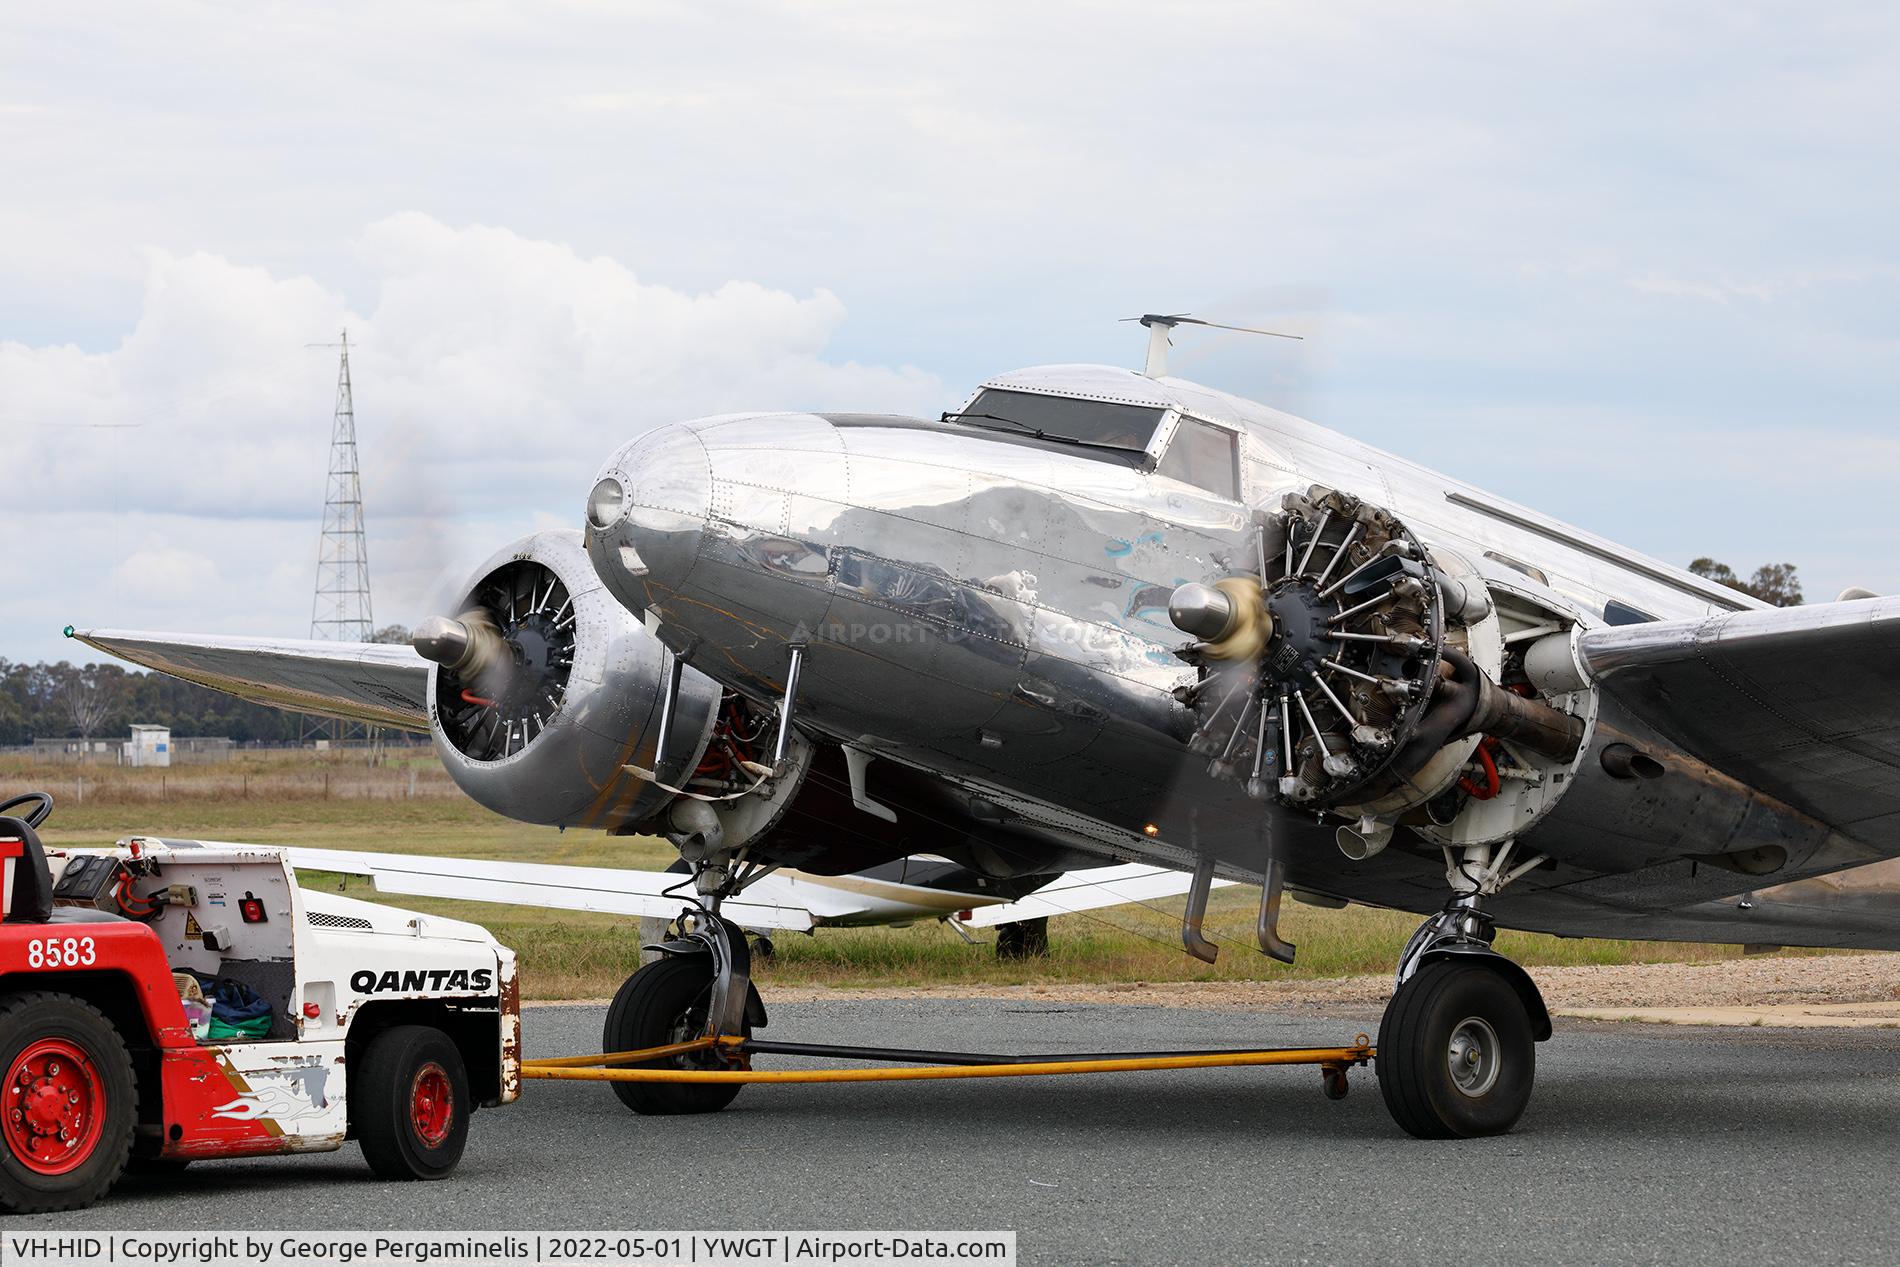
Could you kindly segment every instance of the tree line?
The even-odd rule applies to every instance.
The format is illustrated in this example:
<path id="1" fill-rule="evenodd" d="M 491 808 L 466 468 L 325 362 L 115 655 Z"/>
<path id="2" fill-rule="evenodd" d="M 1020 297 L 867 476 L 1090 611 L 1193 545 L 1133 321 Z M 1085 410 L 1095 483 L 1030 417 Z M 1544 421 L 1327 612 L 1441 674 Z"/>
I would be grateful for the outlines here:
<path id="1" fill-rule="evenodd" d="M 161 674 L 130 671 L 116 664 L 74 665 L 68 662 L 25 664 L 0 660 L 0 745 L 24 745 L 40 739 L 79 738 L 124 738 L 133 723 L 164 725 L 180 736 L 225 736 L 238 741 L 297 741 L 304 723 L 300 717 Z"/>
<path id="2" fill-rule="evenodd" d="M 238 742 L 296 742 L 303 736 L 307 721 L 299 715 L 252 703 L 159 673 L 132 671 L 118 664 L 14 663 L 0 658 L 0 746 L 23 745 L 39 739 L 123 738 L 132 724 L 167 725 L 175 735 L 227 737 Z M 372 635 L 376 642 L 408 642 L 408 630 L 388 625 Z"/>
<path id="3" fill-rule="evenodd" d="M 1705 556 L 1690 562 L 1687 571 L 1728 586 L 1775 606 L 1782 607 L 1802 605 L 1803 595 L 1795 564 L 1790 563 L 1767 564 L 1758 568 L 1749 579 L 1744 580 L 1727 565 Z"/>

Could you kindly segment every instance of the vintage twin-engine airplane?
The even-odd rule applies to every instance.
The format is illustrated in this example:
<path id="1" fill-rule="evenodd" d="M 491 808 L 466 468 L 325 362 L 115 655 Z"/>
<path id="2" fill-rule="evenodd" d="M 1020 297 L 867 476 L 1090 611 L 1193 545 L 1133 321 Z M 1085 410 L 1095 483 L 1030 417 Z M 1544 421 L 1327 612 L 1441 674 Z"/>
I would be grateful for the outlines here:
<path id="1" fill-rule="evenodd" d="M 200 640 L 195 673 L 160 635 L 83 634 L 100 648 L 274 702 L 402 726 L 424 711 L 444 761 L 477 800 L 526 820 L 667 834 L 691 865 L 700 908 L 669 958 L 630 977 L 608 1018 L 608 1050 L 644 1049 L 686 1032 L 743 1033 L 757 1012 L 744 938 L 719 912 L 775 867 L 837 874 L 929 852 L 1001 881 L 1124 860 L 1191 872 L 1184 945 L 1212 959 L 1200 924 L 1214 877 L 1261 883 L 1260 948 L 1291 961 L 1277 925 L 1282 889 L 1430 914 L 1403 952 L 1376 1048 L 1383 1099 L 1402 1128 L 1425 1138 L 1504 1132 L 1523 1112 L 1550 1018 L 1530 976 L 1491 947 L 1496 925 L 1575 935 L 1900 948 L 1900 904 L 1831 902 L 1815 878 L 1900 855 L 1900 677 L 1893 657 L 1900 601 L 1872 598 L 1780 610 L 1306 421 L 1165 374 L 1153 355 L 1147 372 L 1060 365 L 998 376 L 940 420 L 860 414 L 742 414 L 691 421 L 644 433 L 609 458 L 585 504 L 584 567 L 574 537 L 542 533 L 497 559 L 472 589 L 464 616 L 427 622 L 414 646 L 432 665 L 419 700 L 410 649 L 305 644 L 297 656 L 249 657 L 235 641 Z M 644 1112 L 708 1111 L 731 1100 L 731 1085 L 617 1085 Z"/>

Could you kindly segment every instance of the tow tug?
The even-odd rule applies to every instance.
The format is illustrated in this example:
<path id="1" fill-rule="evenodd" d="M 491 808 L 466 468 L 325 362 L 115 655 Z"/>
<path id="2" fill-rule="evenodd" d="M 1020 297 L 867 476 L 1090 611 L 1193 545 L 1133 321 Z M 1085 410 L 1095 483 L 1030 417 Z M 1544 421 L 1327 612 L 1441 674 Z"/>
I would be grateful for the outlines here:
<path id="1" fill-rule="evenodd" d="M 68 1210 L 94 1203 L 128 1173 L 175 1170 L 194 1160 L 334 1150 L 353 1138 L 378 1176 L 399 1180 L 442 1179 L 461 1158 L 473 1109 L 511 1103 L 519 1094 L 520 1015 L 514 953 L 476 925 L 302 889 L 280 848 L 133 836 L 106 850 L 45 849 L 36 832 L 54 808 L 50 795 L 33 791 L 0 804 L 0 1210 L 16 1214 Z M 243 1000 L 255 1015 L 223 1038 L 213 1005 L 193 996 Z"/>

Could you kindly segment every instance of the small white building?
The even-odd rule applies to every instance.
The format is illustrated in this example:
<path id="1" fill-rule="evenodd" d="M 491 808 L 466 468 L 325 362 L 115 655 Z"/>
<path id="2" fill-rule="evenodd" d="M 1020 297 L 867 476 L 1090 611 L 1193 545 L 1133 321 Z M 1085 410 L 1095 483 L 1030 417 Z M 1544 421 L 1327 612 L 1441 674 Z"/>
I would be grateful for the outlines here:
<path id="1" fill-rule="evenodd" d="M 130 736 L 124 747 L 123 764 L 134 767 L 168 767 L 171 763 L 171 741 L 169 727 L 135 724 L 130 727 Z"/>

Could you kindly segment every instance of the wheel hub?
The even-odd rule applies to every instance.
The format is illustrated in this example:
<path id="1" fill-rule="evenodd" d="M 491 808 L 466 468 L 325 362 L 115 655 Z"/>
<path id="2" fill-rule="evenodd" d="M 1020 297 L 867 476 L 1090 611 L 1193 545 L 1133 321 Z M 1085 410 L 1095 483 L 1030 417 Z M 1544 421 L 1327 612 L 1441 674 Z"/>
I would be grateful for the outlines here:
<path id="1" fill-rule="evenodd" d="M 104 1104 L 104 1086 L 86 1053 L 65 1039 L 48 1039 L 32 1044 L 14 1060 L 5 1081 L 7 1103 L 0 1124 L 10 1150 L 28 1169 L 47 1175 L 62 1174 L 78 1167 L 90 1154 L 99 1136 Z"/>
<path id="2" fill-rule="evenodd" d="M 412 1121 L 418 1136 L 430 1147 L 437 1147 L 447 1138 L 453 1118 L 453 1086 L 445 1070 L 436 1062 L 429 1062 L 418 1071 L 412 1091 Z"/>
<path id="3" fill-rule="evenodd" d="M 1473 1098 L 1484 1096 L 1496 1084 L 1500 1070 L 1499 1040 L 1493 1027 L 1480 1017 L 1467 1017 L 1454 1027 L 1448 1044 L 1447 1057 L 1449 1070 L 1454 1084 L 1461 1093 Z"/>

